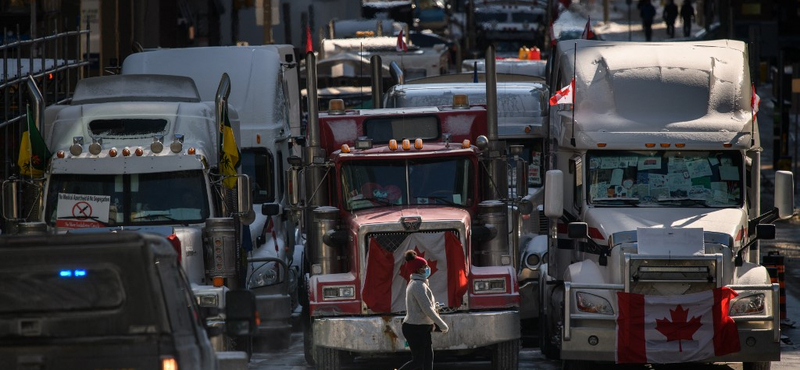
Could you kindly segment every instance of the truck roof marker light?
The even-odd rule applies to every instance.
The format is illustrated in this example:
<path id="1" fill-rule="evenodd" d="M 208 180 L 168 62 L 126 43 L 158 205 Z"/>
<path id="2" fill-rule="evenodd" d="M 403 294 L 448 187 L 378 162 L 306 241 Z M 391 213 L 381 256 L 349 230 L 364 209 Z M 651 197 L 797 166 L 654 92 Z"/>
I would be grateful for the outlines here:
<path id="1" fill-rule="evenodd" d="M 122 149 L 122 155 L 126 157 L 130 156 L 131 152 L 130 148 L 126 147 Z"/>
<path id="2" fill-rule="evenodd" d="M 414 147 L 415 149 L 420 150 L 423 148 L 423 142 L 421 138 L 417 138 L 416 140 L 415 138 Z"/>
<path id="3" fill-rule="evenodd" d="M 730 148 L 732 147 L 732 143 L 723 143 L 723 147 L 726 148 Z"/>
<path id="4" fill-rule="evenodd" d="M 260 134 L 256 134 L 256 140 L 257 144 L 260 144 L 261 142 L 261 136 Z"/>
<path id="5" fill-rule="evenodd" d="M 402 145 L 403 150 L 410 150 L 411 146 L 410 142 L 408 139 L 404 139 L 403 138 Z"/>
<path id="6" fill-rule="evenodd" d="M 605 148 L 607 145 L 607 143 L 597 143 L 597 147 L 601 148 Z"/>
<path id="7" fill-rule="evenodd" d="M 531 132 L 532 131 L 532 127 L 529 125 L 527 125 L 526 127 L 525 125 L 524 132 L 527 134 Z"/>
<path id="8" fill-rule="evenodd" d="M 157 135 L 153 137 L 153 141 L 151 145 L 151 151 L 154 153 L 160 153 L 162 152 L 164 147 L 163 144 L 163 139 L 164 139 L 163 135 Z"/>
<path id="9" fill-rule="evenodd" d="M 178 365 L 176 360 L 174 357 L 168 356 L 170 357 L 162 357 L 161 360 L 161 370 L 178 370 Z"/>
<path id="10" fill-rule="evenodd" d="M 332 115 L 341 115 L 345 113 L 345 107 L 343 99 L 333 99 L 329 101 L 329 106 L 328 113 Z"/>
<path id="11" fill-rule="evenodd" d="M 462 143 L 462 148 L 465 149 L 469 148 L 471 144 L 470 140 L 468 139 L 464 139 Z"/>
<path id="12" fill-rule="evenodd" d="M 143 149 L 141 147 L 137 147 L 134 152 L 136 156 L 142 156 L 143 154 Z"/>
<path id="13" fill-rule="evenodd" d="M 470 107 L 468 96 L 464 94 L 456 94 L 454 95 L 453 96 L 453 108 L 465 109 Z"/>
<path id="14" fill-rule="evenodd" d="M 197 150 L 193 147 L 190 147 L 187 151 L 188 154 L 191 155 L 195 155 L 196 151 Z"/>
<path id="15" fill-rule="evenodd" d="M 668 148 L 672 145 L 669 143 L 660 143 L 660 147 L 663 148 Z"/>
<path id="16" fill-rule="evenodd" d="M 390 150 L 395 151 L 397 150 L 398 146 L 397 141 L 394 139 L 390 139 L 389 142 L 388 146 Z"/>
<path id="17" fill-rule="evenodd" d="M 649 148 L 653 148 L 655 147 L 655 143 L 645 143 L 645 147 Z"/>
<path id="18" fill-rule="evenodd" d="M 346 143 L 341 145 L 341 152 L 344 153 L 350 153 L 351 151 L 351 150 L 348 144 L 347 145 Z"/>
<path id="19" fill-rule="evenodd" d="M 93 138 L 93 142 L 89 146 L 89 153 L 93 155 L 97 155 L 101 152 L 102 148 L 102 138 Z"/>
<path id="20" fill-rule="evenodd" d="M 108 153 L 110 157 L 116 157 L 118 154 L 118 150 L 115 148 L 111 148 Z"/>
<path id="21" fill-rule="evenodd" d="M 216 287 L 220 287 L 224 285 L 224 278 L 219 276 L 215 276 L 214 278 L 213 276 L 213 286 Z"/>
<path id="22" fill-rule="evenodd" d="M 355 148 L 361 150 L 367 150 L 372 148 L 373 146 L 372 139 L 369 138 L 365 136 L 361 136 L 356 139 L 355 144 Z"/>
<path id="23" fill-rule="evenodd" d="M 675 147 L 680 148 L 684 148 L 686 144 L 684 143 L 677 143 L 676 142 Z"/>
<path id="24" fill-rule="evenodd" d="M 83 149 L 84 138 L 81 136 L 75 136 L 77 137 L 73 137 L 73 144 L 69 147 L 70 152 L 73 156 L 77 156 L 81 154 Z"/>
<path id="25" fill-rule="evenodd" d="M 175 133 L 173 142 L 170 145 L 170 150 L 174 153 L 178 153 L 182 151 L 183 144 L 184 140 L 184 135 L 182 134 L 176 134 Z"/>
<path id="26" fill-rule="evenodd" d="M 65 157 L 65 152 L 63 150 L 59 150 L 56 154 L 57 158 L 62 159 Z"/>

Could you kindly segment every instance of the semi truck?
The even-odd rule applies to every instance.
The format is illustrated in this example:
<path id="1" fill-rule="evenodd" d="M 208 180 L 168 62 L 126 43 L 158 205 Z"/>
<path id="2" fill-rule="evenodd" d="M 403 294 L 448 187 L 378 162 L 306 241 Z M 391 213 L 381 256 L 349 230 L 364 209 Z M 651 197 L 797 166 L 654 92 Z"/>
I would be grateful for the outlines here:
<path id="1" fill-rule="evenodd" d="M 251 179 L 253 207 L 248 217 L 254 220 L 249 225 L 246 256 L 251 260 L 247 265 L 246 287 L 255 293 L 260 317 L 259 332 L 253 337 L 256 351 L 272 348 L 286 348 L 290 343 L 293 317 L 299 317 L 298 277 L 302 274 L 298 262 L 303 254 L 301 237 L 296 234 L 296 221 L 285 215 L 286 197 L 283 184 L 285 171 L 288 167 L 287 159 L 292 153 L 292 139 L 301 133 L 300 103 L 298 71 L 292 45 L 266 45 L 260 46 L 207 47 L 152 50 L 131 55 L 123 62 L 122 75 L 153 74 L 176 75 L 192 78 L 202 100 L 213 100 L 217 87 L 211 76 L 226 74 L 230 77 L 232 86 L 229 103 L 238 113 L 241 136 L 238 142 L 242 154 L 241 171 Z"/>
<path id="2" fill-rule="evenodd" d="M 779 285 L 771 283 L 766 268 L 760 264 L 759 240 L 774 238 L 774 220 L 790 217 L 793 211 L 792 173 L 776 171 L 774 208 L 761 212 L 761 147 L 754 102 L 756 98 L 749 71 L 747 47 L 743 42 L 730 40 L 677 43 L 629 43 L 577 40 L 557 43 L 549 80 L 553 90 L 561 89 L 567 103 L 551 106 L 550 114 L 544 210 L 550 221 L 547 262 L 542 268 L 542 353 L 551 358 L 561 357 L 567 368 L 585 368 L 589 360 L 623 363 L 744 362 L 744 369 L 764 369 L 780 358 Z M 713 317 L 701 308 L 714 303 Z"/>
<path id="3" fill-rule="evenodd" d="M 187 77 L 155 75 L 89 77 L 78 82 L 70 105 L 52 105 L 34 115 L 36 126 L 42 127 L 47 147 L 54 153 L 44 173 L 43 194 L 39 219 L 32 220 L 46 223 L 50 233 L 65 233 L 72 229 L 101 228 L 150 232 L 167 236 L 178 254 L 178 259 L 191 284 L 200 306 L 209 312 L 212 326 L 224 326 L 225 291 L 244 286 L 243 255 L 241 251 L 242 216 L 251 208 L 248 179 L 235 168 L 238 134 L 238 114 L 226 104 L 230 91 L 230 79 L 222 74 L 215 101 L 202 101 L 192 80 Z M 239 345 L 222 336 L 211 337 L 215 350 L 226 350 Z M 14 183 L 8 181 L 3 185 L 6 201 L 14 195 Z"/>
<path id="4" fill-rule="evenodd" d="M 430 283 L 444 321 L 452 328 L 446 335 L 433 334 L 433 349 L 483 353 L 490 356 L 492 369 L 517 369 L 519 349 L 519 291 L 511 256 L 508 251 L 505 144 L 497 138 L 494 78 L 487 84 L 488 108 L 466 104 L 463 96 L 447 107 L 394 108 L 345 111 L 342 101 L 332 101 L 326 113 L 317 112 L 314 68 L 309 68 L 307 77 L 310 107 L 307 138 L 302 157 L 292 158 L 288 184 L 294 211 L 302 214 L 302 228 L 308 244 L 306 250 L 308 303 L 305 309 L 304 349 L 307 361 L 318 369 L 340 369 L 344 359 L 354 356 L 379 356 L 408 351 L 402 331 L 406 277 L 401 273 L 402 255 L 406 250 L 415 250 L 433 266 Z M 314 54 L 306 55 L 306 65 L 315 66 Z"/>

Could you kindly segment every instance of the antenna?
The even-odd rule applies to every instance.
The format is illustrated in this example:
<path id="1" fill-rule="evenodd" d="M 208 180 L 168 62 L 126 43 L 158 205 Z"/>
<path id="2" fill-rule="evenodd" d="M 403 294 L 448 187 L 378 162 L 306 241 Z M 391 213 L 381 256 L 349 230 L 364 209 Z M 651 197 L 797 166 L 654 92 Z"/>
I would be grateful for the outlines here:
<path id="1" fill-rule="evenodd" d="M 572 128 L 571 133 L 570 144 L 574 147 L 576 147 L 575 130 L 575 101 L 576 91 L 574 82 L 576 75 L 576 68 L 577 62 L 576 64 L 577 52 L 577 42 L 574 43 L 573 68 L 573 77 L 571 82 L 572 94 Z"/>

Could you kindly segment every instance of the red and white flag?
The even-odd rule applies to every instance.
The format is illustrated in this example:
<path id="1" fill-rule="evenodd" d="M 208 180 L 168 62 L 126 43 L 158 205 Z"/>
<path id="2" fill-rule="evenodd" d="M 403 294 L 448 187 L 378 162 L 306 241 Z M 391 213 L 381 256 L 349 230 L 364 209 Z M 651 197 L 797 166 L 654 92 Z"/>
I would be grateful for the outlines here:
<path id="1" fill-rule="evenodd" d="M 465 253 L 459 239 L 452 232 L 442 232 L 438 233 L 418 233 L 410 234 L 393 253 L 381 247 L 376 238 L 370 238 L 365 279 L 362 294 L 364 302 L 373 312 L 382 313 L 405 311 L 405 293 L 410 273 L 403 268 L 405 266 L 404 253 L 408 250 L 415 250 L 419 256 L 426 259 L 431 270 L 429 285 L 437 301 L 444 303 L 449 307 L 460 307 L 468 286 Z"/>
<path id="2" fill-rule="evenodd" d="M 564 87 L 555 93 L 550 99 L 550 105 L 566 104 L 570 104 L 574 103 L 574 77 L 570 83 L 570 84 Z"/>
<path id="3" fill-rule="evenodd" d="M 305 46 L 305 50 L 306 54 L 309 53 L 313 53 L 313 44 L 310 26 L 307 24 L 305 28 L 306 38 Z"/>
<path id="4" fill-rule="evenodd" d="M 595 35 L 592 29 L 590 21 L 590 17 L 587 17 L 587 21 L 583 32 L 581 38 L 584 39 L 591 40 L 595 39 Z"/>
<path id="5" fill-rule="evenodd" d="M 703 292 L 676 296 L 655 296 L 618 292 L 619 313 L 617 319 L 616 348 L 617 363 L 673 363 L 697 361 L 740 351 L 739 337 L 736 324 L 728 315 L 730 301 L 738 295 L 732 290 L 724 287 Z"/>
<path id="6" fill-rule="evenodd" d="M 401 52 L 406 52 L 408 49 L 407 45 L 404 39 L 403 32 L 401 29 L 398 35 L 396 47 L 396 51 Z"/>
<path id="7" fill-rule="evenodd" d="M 751 106 L 752 111 L 754 116 L 759 110 L 760 100 L 759 96 L 756 92 L 754 85 L 752 85 Z"/>

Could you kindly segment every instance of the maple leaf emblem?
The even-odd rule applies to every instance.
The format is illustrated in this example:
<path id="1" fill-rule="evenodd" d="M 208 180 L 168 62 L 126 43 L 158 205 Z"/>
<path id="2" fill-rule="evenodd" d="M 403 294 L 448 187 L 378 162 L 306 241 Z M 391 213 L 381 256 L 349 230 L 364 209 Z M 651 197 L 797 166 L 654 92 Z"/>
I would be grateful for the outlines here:
<path id="1" fill-rule="evenodd" d="M 702 316 L 693 317 L 691 320 L 687 321 L 688 315 L 688 309 L 684 310 L 681 305 L 678 305 L 675 310 L 670 309 L 671 323 L 668 318 L 660 319 L 656 319 L 656 330 L 657 330 L 667 337 L 667 342 L 677 340 L 679 341 L 679 352 L 682 352 L 681 340 L 693 340 L 693 334 L 703 325 L 700 321 Z"/>
<path id="2" fill-rule="evenodd" d="M 420 251 L 416 245 L 414 248 L 414 250 L 419 257 L 426 259 L 431 270 L 431 277 L 438 271 L 437 265 L 439 261 L 436 261 L 425 258 L 425 253 Z M 408 282 L 410 278 L 409 273 L 405 273 L 405 265 L 399 270 L 398 274 L 402 277 Z"/>

